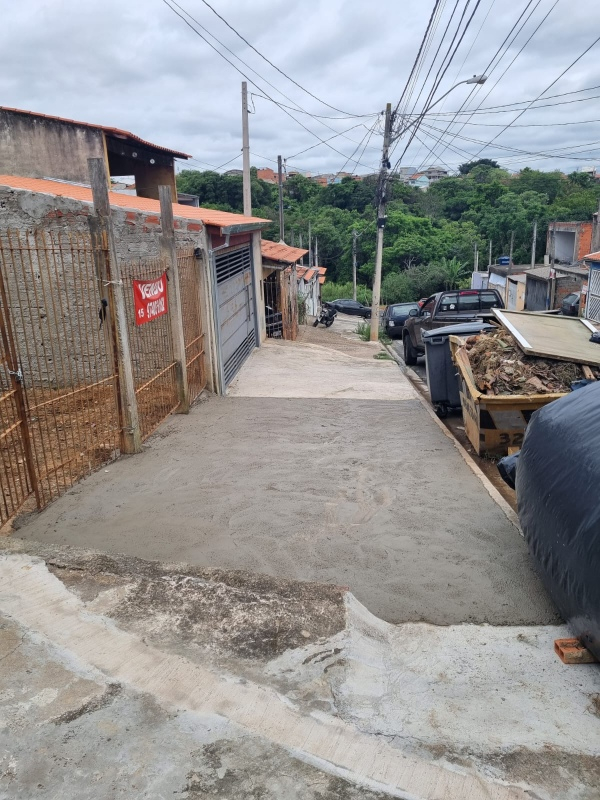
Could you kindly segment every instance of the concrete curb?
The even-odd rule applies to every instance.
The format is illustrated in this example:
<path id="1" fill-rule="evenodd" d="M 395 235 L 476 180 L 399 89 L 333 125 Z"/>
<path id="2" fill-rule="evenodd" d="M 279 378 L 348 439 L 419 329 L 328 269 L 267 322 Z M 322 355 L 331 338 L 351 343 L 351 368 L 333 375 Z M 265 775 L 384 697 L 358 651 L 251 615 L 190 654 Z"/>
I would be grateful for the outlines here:
<path id="1" fill-rule="evenodd" d="M 384 344 L 385 348 L 407 377 L 415 386 L 420 401 L 434 422 L 453 443 L 455 447 L 471 470 L 479 479 L 490 496 L 500 508 L 510 522 L 517 530 L 521 536 L 523 536 L 518 517 L 516 513 L 472 458 L 468 452 L 436 415 L 424 396 L 426 386 L 420 377 L 400 359 L 391 346 Z"/>

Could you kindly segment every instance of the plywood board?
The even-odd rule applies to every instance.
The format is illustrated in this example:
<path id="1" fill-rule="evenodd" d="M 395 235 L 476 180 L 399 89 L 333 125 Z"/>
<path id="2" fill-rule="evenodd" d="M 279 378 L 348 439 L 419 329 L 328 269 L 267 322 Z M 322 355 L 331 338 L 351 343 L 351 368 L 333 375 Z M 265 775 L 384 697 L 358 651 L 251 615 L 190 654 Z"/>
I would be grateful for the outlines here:
<path id="1" fill-rule="evenodd" d="M 512 334 L 526 354 L 540 357 L 600 366 L 600 345 L 589 341 L 591 335 L 596 329 L 586 320 L 570 317 L 492 309 L 498 320 Z"/>

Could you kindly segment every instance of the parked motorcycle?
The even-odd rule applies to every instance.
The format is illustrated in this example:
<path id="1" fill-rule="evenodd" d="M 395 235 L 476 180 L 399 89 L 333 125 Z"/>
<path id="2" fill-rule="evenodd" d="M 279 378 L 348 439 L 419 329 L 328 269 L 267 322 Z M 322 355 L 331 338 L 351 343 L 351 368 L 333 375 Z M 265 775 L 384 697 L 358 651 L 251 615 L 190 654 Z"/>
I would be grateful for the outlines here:
<path id="1" fill-rule="evenodd" d="M 337 315 L 337 311 L 328 303 L 323 303 L 313 323 L 313 327 L 317 327 L 321 323 L 327 328 L 331 327 Z"/>

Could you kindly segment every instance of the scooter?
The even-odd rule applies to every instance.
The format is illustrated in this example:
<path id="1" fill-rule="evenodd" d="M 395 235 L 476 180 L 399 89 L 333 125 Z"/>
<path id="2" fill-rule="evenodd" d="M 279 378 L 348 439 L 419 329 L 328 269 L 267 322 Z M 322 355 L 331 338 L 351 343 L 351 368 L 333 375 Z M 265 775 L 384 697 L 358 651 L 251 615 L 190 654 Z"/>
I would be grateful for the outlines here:
<path id="1" fill-rule="evenodd" d="M 337 315 L 337 311 L 328 303 L 323 303 L 321 308 L 317 315 L 315 320 L 313 323 L 313 327 L 317 327 L 321 323 L 327 328 L 331 327 Z"/>

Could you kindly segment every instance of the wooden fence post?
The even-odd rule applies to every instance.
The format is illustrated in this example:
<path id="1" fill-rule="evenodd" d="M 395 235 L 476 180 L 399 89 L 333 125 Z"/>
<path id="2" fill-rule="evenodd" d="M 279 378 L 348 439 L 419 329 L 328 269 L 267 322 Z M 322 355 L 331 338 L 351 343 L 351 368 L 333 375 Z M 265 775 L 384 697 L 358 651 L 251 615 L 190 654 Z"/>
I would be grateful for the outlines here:
<path id="1" fill-rule="evenodd" d="M 174 357 L 176 364 L 176 373 L 179 405 L 175 413 L 189 413 L 189 394 L 185 342 L 182 311 L 181 292 L 174 229 L 171 186 L 162 185 L 158 187 L 160 207 L 162 234 L 160 238 L 161 255 L 167 264 L 169 269 L 168 294 Z"/>
<path id="2" fill-rule="evenodd" d="M 113 331 L 113 338 L 119 394 L 119 409 L 121 429 L 121 452 L 129 454 L 141 452 L 142 440 L 139 419 L 126 317 L 124 289 L 121 277 L 112 223 L 105 162 L 103 158 L 89 158 L 88 162 L 95 214 L 97 215 L 100 230 L 106 238 L 108 249 L 108 262 L 107 267 L 109 274 L 107 282 L 108 296 L 108 315 Z"/>

